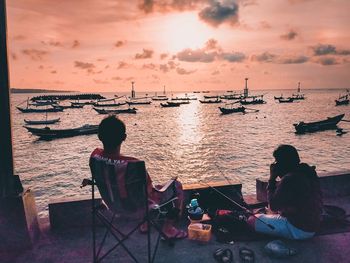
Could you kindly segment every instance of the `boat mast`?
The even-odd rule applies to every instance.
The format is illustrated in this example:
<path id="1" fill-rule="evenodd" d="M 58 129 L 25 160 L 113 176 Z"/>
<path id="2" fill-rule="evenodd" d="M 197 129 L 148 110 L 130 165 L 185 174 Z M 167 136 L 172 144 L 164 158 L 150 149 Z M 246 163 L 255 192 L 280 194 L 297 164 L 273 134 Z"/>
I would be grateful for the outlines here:
<path id="1" fill-rule="evenodd" d="M 297 92 L 300 93 L 300 82 L 298 82 L 298 87 Z"/>
<path id="2" fill-rule="evenodd" d="M 165 95 L 166 94 L 165 89 L 165 84 L 163 87 L 163 94 Z"/>
<path id="3" fill-rule="evenodd" d="M 247 98 L 248 97 L 248 93 L 249 93 L 247 84 L 248 80 L 248 78 L 245 78 L 245 85 L 244 94 L 244 98 Z"/>
<path id="4" fill-rule="evenodd" d="M 135 98 L 135 94 L 134 85 L 135 82 L 134 81 L 130 82 L 132 83 L 131 98 Z"/>

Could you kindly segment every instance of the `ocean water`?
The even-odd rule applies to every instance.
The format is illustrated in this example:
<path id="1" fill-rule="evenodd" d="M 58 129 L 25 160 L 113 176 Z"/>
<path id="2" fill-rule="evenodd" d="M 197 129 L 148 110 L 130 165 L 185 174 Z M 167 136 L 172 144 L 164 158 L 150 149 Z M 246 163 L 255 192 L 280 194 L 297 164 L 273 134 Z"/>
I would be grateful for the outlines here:
<path id="1" fill-rule="evenodd" d="M 136 105 L 138 114 L 121 114 L 120 118 L 127 124 L 127 138 L 122 147 L 122 152 L 146 161 L 146 165 L 154 183 L 163 183 L 173 176 L 178 176 L 179 180 L 185 183 L 198 183 L 202 181 L 226 180 L 239 181 L 243 184 L 243 193 L 255 193 L 255 178 L 268 178 L 269 172 L 269 164 L 274 161 L 271 153 L 280 144 L 293 144 L 299 151 L 302 161 L 316 166 L 318 172 L 330 172 L 350 169 L 350 158 L 349 151 L 350 133 L 339 136 L 332 130 L 303 135 L 295 135 L 293 124 L 302 121 L 316 121 L 345 112 L 345 119 L 350 119 L 350 106 L 336 106 L 334 101 L 340 94 L 341 90 L 305 90 L 306 100 L 293 103 L 281 104 L 274 100 L 274 96 L 281 96 L 281 91 L 261 91 L 267 103 L 262 105 L 248 105 L 249 108 L 259 109 L 259 112 L 245 114 L 237 113 L 221 116 L 218 106 L 225 104 L 201 104 L 198 100 L 176 108 L 161 108 L 158 102 L 153 101 L 151 105 Z M 45 119 L 44 114 L 31 113 L 27 114 L 20 113 L 15 107 L 29 97 L 37 94 L 11 94 L 15 171 L 20 177 L 24 186 L 32 188 L 36 196 L 36 202 L 40 216 L 46 216 L 48 212 L 48 204 L 50 200 L 70 197 L 89 196 L 89 189 L 79 187 L 82 179 L 90 177 L 88 162 L 90 154 L 95 148 L 102 146 L 96 135 L 91 135 L 45 141 L 39 140 L 24 129 L 24 119 Z M 60 117 L 62 121 L 50 127 L 59 128 L 77 127 L 86 124 L 97 124 L 106 116 L 97 114 L 89 104 L 82 109 L 68 109 L 59 113 L 49 113 L 48 118 Z M 350 123 L 342 122 L 338 126 L 350 131 Z M 284 90 L 282 95 L 289 96 L 293 91 Z M 201 98 L 206 94 L 187 94 Z M 104 97 L 113 97 L 112 93 L 105 93 Z M 183 92 L 172 96 L 184 96 Z"/>

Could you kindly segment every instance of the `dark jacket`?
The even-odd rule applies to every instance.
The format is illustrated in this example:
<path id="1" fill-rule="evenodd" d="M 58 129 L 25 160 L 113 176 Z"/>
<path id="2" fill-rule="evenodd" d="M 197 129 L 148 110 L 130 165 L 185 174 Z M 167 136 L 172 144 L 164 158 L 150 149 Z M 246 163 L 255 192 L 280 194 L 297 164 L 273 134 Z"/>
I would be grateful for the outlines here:
<path id="1" fill-rule="evenodd" d="M 296 227 L 304 231 L 311 232 L 315 232 L 319 229 L 321 217 L 322 204 L 322 200 L 318 177 L 314 167 L 310 167 L 309 165 L 303 163 L 298 165 L 298 167 L 291 172 L 283 176 L 280 182 L 276 184 L 276 181 L 270 181 L 267 188 L 269 205 L 271 210 L 280 212 L 282 216 L 286 217 L 289 222 Z"/>

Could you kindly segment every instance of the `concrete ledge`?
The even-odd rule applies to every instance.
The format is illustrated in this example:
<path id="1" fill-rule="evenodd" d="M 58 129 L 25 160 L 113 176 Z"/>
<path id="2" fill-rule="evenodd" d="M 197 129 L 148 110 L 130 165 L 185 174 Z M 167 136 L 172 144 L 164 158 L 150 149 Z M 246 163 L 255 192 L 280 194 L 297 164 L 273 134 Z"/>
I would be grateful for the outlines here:
<path id="1" fill-rule="evenodd" d="M 343 172 L 321 173 L 319 175 L 320 184 L 322 193 L 325 198 L 341 197 L 349 195 L 350 191 L 350 171 L 341 171 Z M 267 193 L 266 189 L 267 185 L 267 180 L 256 179 L 256 197 L 258 201 L 266 202 L 267 198 Z"/>
<path id="2" fill-rule="evenodd" d="M 91 213 L 91 196 L 82 196 L 78 198 L 69 198 L 51 201 L 49 204 L 49 217 L 51 229 L 74 227 L 90 226 L 92 218 Z M 201 197 L 202 202 L 206 204 L 218 203 L 222 203 L 224 207 L 230 202 L 218 194 L 208 186 L 203 184 L 183 184 L 184 192 L 184 205 L 188 204 L 194 193 L 199 193 Z M 236 193 L 241 193 L 242 183 L 234 182 L 228 186 L 227 181 L 216 181 L 214 182 L 208 182 L 208 184 L 236 201 L 237 196 Z M 102 202 L 101 198 L 97 199 L 98 204 Z"/>
<path id="3" fill-rule="evenodd" d="M 63 228 L 70 227 L 79 227 L 90 226 L 92 222 L 92 205 L 91 196 L 87 197 L 73 198 L 69 198 L 51 201 L 49 204 L 49 217 L 51 229 Z M 101 204 L 102 202 L 101 198 L 98 198 L 95 200 L 96 204 Z"/>

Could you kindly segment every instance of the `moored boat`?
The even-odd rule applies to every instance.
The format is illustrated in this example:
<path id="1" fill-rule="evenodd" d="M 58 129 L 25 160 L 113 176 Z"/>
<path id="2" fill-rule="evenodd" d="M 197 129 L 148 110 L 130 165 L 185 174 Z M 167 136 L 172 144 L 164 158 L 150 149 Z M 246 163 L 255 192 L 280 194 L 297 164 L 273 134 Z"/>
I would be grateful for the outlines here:
<path id="1" fill-rule="evenodd" d="M 19 107 L 17 106 L 16 108 L 23 113 L 35 113 L 52 112 L 60 112 L 64 110 L 64 108 L 60 106 L 56 106 L 48 108 L 31 108 L 29 107 L 25 108 Z"/>
<path id="2" fill-rule="evenodd" d="M 199 100 L 201 104 L 202 103 L 210 104 L 213 103 L 221 103 L 222 101 L 222 100 L 218 98 L 214 100 L 207 99 L 209 100 L 205 99 L 206 100 Z"/>
<path id="3" fill-rule="evenodd" d="M 126 113 L 135 114 L 137 113 L 137 109 L 136 108 L 120 109 L 98 109 L 94 107 L 93 109 L 100 114 L 117 114 Z"/>
<path id="4" fill-rule="evenodd" d="M 169 102 L 164 103 L 160 103 L 161 107 L 178 107 L 183 103 L 177 102 L 167 101 Z"/>
<path id="5" fill-rule="evenodd" d="M 253 104 L 253 105 L 258 104 L 264 104 L 267 102 L 265 101 L 261 98 L 261 99 L 256 98 L 258 97 L 252 97 L 252 99 L 251 100 L 245 99 L 243 99 L 239 101 L 242 105 L 246 105 Z M 260 97 L 262 97 L 261 95 Z"/>
<path id="6" fill-rule="evenodd" d="M 295 99 L 293 97 L 283 98 L 284 97 L 278 99 L 279 103 L 290 103 L 294 102 Z"/>
<path id="7" fill-rule="evenodd" d="M 343 105 L 347 105 L 349 104 L 349 100 L 348 95 L 349 94 L 341 96 L 339 98 L 335 100 L 336 104 L 336 106 Z"/>
<path id="8" fill-rule="evenodd" d="M 341 121 L 345 114 L 341 114 L 333 117 L 328 117 L 327 119 L 319 121 L 306 123 L 302 121 L 296 124 L 293 124 L 296 130 L 296 133 L 299 134 L 309 133 L 319 131 L 331 129 L 335 129 L 337 128 L 337 124 Z"/>
<path id="9" fill-rule="evenodd" d="M 34 135 L 40 137 L 40 139 L 53 139 L 58 138 L 71 137 L 81 135 L 96 134 L 98 131 L 98 125 L 91 125 L 87 124 L 77 128 L 63 129 L 52 129 L 48 127 L 42 128 L 36 128 L 25 126 L 23 127 L 25 128 Z"/>
<path id="10" fill-rule="evenodd" d="M 43 120 L 28 120 L 24 119 L 24 122 L 29 125 L 42 125 L 46 124 L 44 125 L 52 124 L 56 123 L 60 121 L 60 118 L 55 118 L 57 119 Z"/>
<path id="11" fill-rule="evenodd" d="M 242 106 L 240 107 L 235 107 L 237 108 L 229 107 L 219 107 L 220 110 L 222 114 L 227 114 L 240 112 L 245 113 L 245 110 L 246 108 Z"/>

